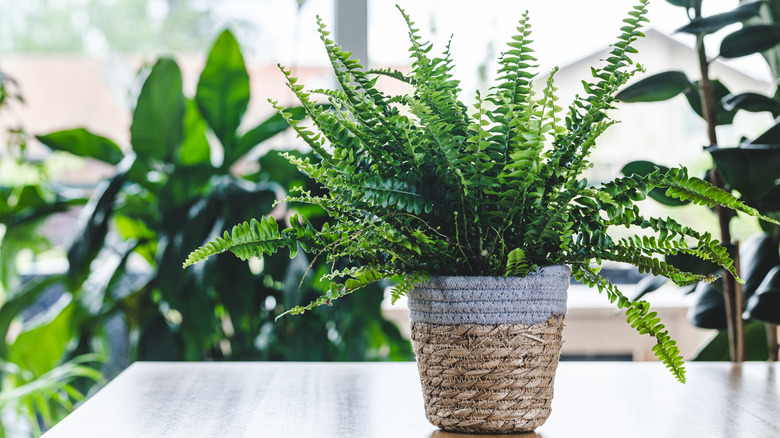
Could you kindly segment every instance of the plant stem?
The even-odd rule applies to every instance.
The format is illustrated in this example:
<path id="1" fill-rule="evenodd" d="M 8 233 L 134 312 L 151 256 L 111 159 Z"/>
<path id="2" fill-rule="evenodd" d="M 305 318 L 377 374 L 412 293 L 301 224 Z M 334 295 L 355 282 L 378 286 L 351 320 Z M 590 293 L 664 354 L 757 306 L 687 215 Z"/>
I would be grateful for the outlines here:
<path id="1" fill-rule="evenodd" d="M 774 324 L 768 324 L 766 325 L 769 350 L 769 360 L 774 362 L 778 361 L 778 355 L 780 348 L 778 344 L 778 325 Z"/>
<path id="2" fill-rule="evenodd" d="M 724 276 L 724 287 L 727 327 L 729 338 L 729 349 L 732 362 L 738 363 L 744 361 L 744 328 L 741 313 L 742 302 L 741 295 L 741 289 L 735 279 L 730 273 L 726 272 Z M 700 89 L 703 116 L 707 124 L 707 133 L 710 146 L 718 146 L 716 130 L 717 121 L 714 95 L 709 74 L 709 66 L 710 62 L 707 58 L 704 42 L 704 35 L 697 35 L 696 45 L 701 76 Z M 731 213 L 725 208 L 719 205 L 716 207 L 721 237 L 721 241 L 725 244 L 731 242 L 730 226 Z M 712 184 L 719 188 L 723 189 L 725 185 L 714 163 L 709 173 Z M 734 254 L 734 263 L 739 273 L 739 252 L 737 248 Z M 700 1 L 696 1 L 695 18 L 701 18 Z"/>

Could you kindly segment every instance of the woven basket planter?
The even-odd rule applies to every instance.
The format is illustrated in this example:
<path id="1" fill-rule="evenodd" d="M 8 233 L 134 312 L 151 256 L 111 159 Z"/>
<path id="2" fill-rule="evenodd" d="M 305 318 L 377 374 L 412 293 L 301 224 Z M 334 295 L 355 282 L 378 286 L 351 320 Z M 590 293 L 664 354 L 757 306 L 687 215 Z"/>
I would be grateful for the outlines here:
<path id="1" fill-rule="evenodd" d="M 571 272 L 569 266 L 557 265 L 541 268 L 525 278 L 509 277 L 432 277 L 428 282 L 417 285 L 409 295 L 409 303 L 412 338 L 422 385 L 427 419 L 434 425 L 445 430 L 475 433 L 505 433 L 531 431 L 544 423 L 550 414 L 554 376 L 559 358 L 564 316 L 566 312 L 566 294 Z"/>

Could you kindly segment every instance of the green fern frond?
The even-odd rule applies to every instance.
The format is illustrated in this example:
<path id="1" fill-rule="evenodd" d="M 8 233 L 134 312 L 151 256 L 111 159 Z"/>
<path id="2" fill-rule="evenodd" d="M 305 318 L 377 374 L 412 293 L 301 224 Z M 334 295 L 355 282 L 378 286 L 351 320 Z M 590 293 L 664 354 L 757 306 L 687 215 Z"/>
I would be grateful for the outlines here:
<path id="1" fill-rule="evenodd" d="M 296 306 L 279 315 L 275 319 L 277 320 L 287 314 L 297 315 L 302 314 L 315 308 L 324 305 L 330 306 L 334 301 L 368 285 L 384 279 L 390 278 L 393 274 L 380 271 L 374 268 L 364 267 L 348 271 L 348 277 L 344 284 L 336 283 L 331 284 L 326 294 L 304 306 Z"/>
<path id="2" fill-rule="evenodd" d="M 285 107 L 281 105 L 275 100 L 269 99 L 269 101 L 273 107 L 296 132 L 301 139 L 305 141 L 307 145 L 317 152 L 323 162 L 331 167 L 335 168 L 331 154 L 325 149 L 323 144 L 320 140 L 321 135 L 301 126 L 299 121 L 293 119 L 291 113 L 285 112 Z"/>
<path id="3" fill-rule="evenodd" d="M 406 295 L 414 289 L 415 285 L 426 281 L 430 278 L 427 274 L 419 272 L 412 273 L 401 276 L 399 280 L 391 290 L 391 304 L 395 304 L 397 300 Z"/>
<path id="4" fill-rule="evenodd" d="M 768 217 L 763 216 L 755 209 L 748 206 L 729 193 L 699 178 L 688 176 L 686 168 L 674 168 L 667 171 L 659 185 L 668 187 L 666 192 L 667 196 L 673 197 L 684 201 L 689 200 L 695 204 L 713 207 L 717 205 L 721 205 L 736 211 L 744 213 L 778 225 L 780 225 L 780 222 Z"/>
<path id="5" fill-rule="evenodd" d="M 609 57 L 604 60 L 605 65 L 598 69 L 591 69 L 595 82 L 583 81 L 585 97 L 577 96 L 571 106 L 566 121 L 567 132 L 556 139 L 556 146 L 551 156 L 550 163 L 556 168 L 563 167 L 569 169 L 566 176 L 560 179 L 552 175 L 548 178 L 550 183 L 556 185 L 563 181 L 572 180 L 588 167 L 587 161 L 596 137 L 612 123 L 608 121 L 607 111 L 612 108 L 618 88 L 623 85 L 636 73 L 642 70 L 641 66 L 627 70 L 634 62 L 627 55 L 636 51 L 631 44 L 639 37 L 644 36 L 639 30 L 647 19 L 647 0 L 640 0 L 639 3 L 624 21 L 625 25 L 621 30 L 617 43 L 613 44 Z M 598 129 L 593 133 L 593 127 Z"/>
<path id="6" fill-rule="evenodd" d="M 291 241 L 280 234 L 277 224 L 273 216 L 263 217 L 259 221 L 254 219 L 235 226 L 230 234 L 225 230 L 223 237 L 219 237 L 191 252 L 187 259 L 183 264 L 183 269 L 197 262 L 205 261 L 211 256 L 230 251 L 243 260 L 246 260 L 256 255 L 273 254 L 280 248 L 290 245 Z"/>
<path id="7" fill-rule="evenodd" d="M 630 264 L 637 267 L 640 273 L 650 273 L 656 276 L 662 276 L 670 279 L 676 284 L 680 286 L 685 286 L 700 281 L 714 281 L 713 277 L 706 275 L 701 275 L 685 272 L 663 261 L 656 258 L 644 255 L 642 249 L 630 246 L 613 245 L 609 247 L 584 249 L 585 252 L 589 252 L 594 258 L 626 263 Z"/>
<path id="8" fill-rule="evenodd" d="M 649 312 L 649 304 L 644 301 L 632 301 L 625 297 L 613 283 L 608 279 L 599 275 L 588 267 L 581 265 L 573 265 L 572 273 L 575 279 L 591 287 L 596 287 L 602 293 L 606 293 L 611 303 L 615 304 L 621 309 L 626 309 L 627 322 L 641 334 L 646 334 L 656 338 L 656 344 L 652 349 L 654 353 L 676 377 L 680 382 L 685 383 L 686 379 L 682 357 L 675 341 L 671 339 L 665 327 L 657 316 L 656 312 Z"/>
<path id="9" fill-rule="evenodd" d="M 504 274 L 505 277 L 510 276 L 516 276 L 523 277 L 527 275 L 537 267 L 537 265 L 529 264 L 526 258 L 525 252 L 520 248 L 516 248 L 509 252 L 506 265 L 506 270 Z"/>
<path id="10" fill-rule="evenodd" d="M 417 84 L 416 80 L 397 70 L 389 68 L 383 69 L 370 69 L 365 73 L 375 75 L 386 76 L 408 84 L 414 86 Z"/>

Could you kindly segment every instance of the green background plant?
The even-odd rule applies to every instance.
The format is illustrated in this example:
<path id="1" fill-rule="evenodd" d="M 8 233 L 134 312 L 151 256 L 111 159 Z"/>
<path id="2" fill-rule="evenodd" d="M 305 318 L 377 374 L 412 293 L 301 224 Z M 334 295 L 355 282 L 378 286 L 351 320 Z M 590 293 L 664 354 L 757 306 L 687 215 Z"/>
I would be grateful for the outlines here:
<path id="1" fill-rule="evenodd" d="M 9 237 L 15 229 L 7 225 L 38 217 L 26 214 L 41 211 L 40 215 L 82 205 L 74 242 L 67 248 L 68 272 L 25 283 L 8 283 L 9 297 L 0 309 L 0 321 L 6 326 L 23 322 L 22 313 L 39 302 L 41 295 L 58 288 L 63 295 L 39 322 L 26 321 L 14 345 L 1 351 L 7 364 L 0 404 L 11 406 L 11 395 L 30 394 L 32 401 L 41 394 L 26 376 L 29 369 L 39 381 L 51 383 L 44 390 L 63 399 L 63 414 L 73 408 L 62 395 L 70 391 L 61 385 L 81 376 L 96 379 L 95 368 L 110 377 L 133 360 L 411 360 L 411 346 L 394 325 L 382 317 L 383 285 L 377 283 L 369 293 L 355 297 L 339 308 L 323 308 L 305 320 L 273 320 L 283 309 L 308 302 L 328 288 L 331 282 L 315 280 L 315 275 L 326 271 L 324 260 L 309 260 L 304 253 L 292 259 L 284 255 L 262 257 L 251 264 L 223 258 L 182 273 L 180 263 L 192 247 L 203 244 L 228 223 L 246 220 L 259 211 L 285 221 L 296 207 L 318 223 L 325 219 L 321 210 L 303 205 L 273 208 L 273 202 L 284 197 L 292 184 L 318 193 L 319 186 L 273 152 L 259 157 L 255 171 L 240 171 L 253 166 L 241 165 L 257 153 L 256 147 L 289 127 L 277 114 L 246 130 L 240 129 L 249 100 L 249 78 L 238 43 L 230 31 L 223 32 L 213 45 L 192 99 L 183 95 L 181 71 L 174 59 L 162 58 L 148 68 L 133 114 L 129 147 L 122 148 L 111 140 L 79 127 L 37 136 L 38 140 L 56 152 L 113 165 L 112 176 L 98 184 L 88 199 L 61 199 L 48 191 L 48 182 L 32 187 L 1 186 L 4 191 L 26 194 L 3 200 L 21 199 L 37 209 L 5 208 L 0 212 Z M 37 404 L 31 406 L 32 425 L 47 419 L 47 411 Z M 40 220 L 25 230 L 32 243 L 37 245 L 41 230 Z M 302 119 L 304 111 L 292 108 L 293 118 Z M 21 156 L 17 161 L 22 166 L 36 166 Z M 101 367 L 93 353 L 109 361 Z M 291 151 L 292 155 L 305 157 L 310 155 Z M 3 257 L 12 255 L 3 246 Z"/>
<path id="2" fill-rule="evenodd" d="M 684 8 L 691 21 L 677 31 L 696 36 L 701 79 L 693 80 L 681 71 L 663 72 L 643 79 L 623 89 L 617 98 L 625 102 L 651 102 L 668 100 L 682 94 L 695 112 L 707 122 L 709 145 L 705 150 L 712 156 L 713 166 L 707 177 L 731 192 L 736 192 L 742 201 L 769 217 L 778 218 L 780 210 L 780 121 L 753 139 L 745 138 L 734 148 L 718 144 L 716 126 L 732 124 L 737 111 L 767 112 L 776 118 L 780 113 L 780 89 L 776 88 L 773 97 L 751 92 L 733 94 L 722 81 L 710 77 L 708 66 L 718 58 L 737 58 L 761 52 L 775 79 L 780 78 L 780 1 L 741 1 L 738 7 L 728 12 L 706 17 L 701 14 L 702 0 L 693 0 L 685 2 L 669 2 Z M 688 289 L 697 294 L 697 300 L 689 313 L 689 320 L 697 327 L 721 330 L 719 336 L 696 357 L 702 360 L 733 360 L 777 358 L 776 324 L 780 323 L 780 291 L 778 284 L 780 229 L 777 225 L 761 221 L 764 233 L 750 237 L 740 245 L 739 262 L 745 282 L 740 288 L 727 274 L 722 280 Z M 729 25 L 742 22 L 741 28 L 724 36 L 716 58 L 709 58 L 706 53 L 705 38 Z M 672 264 L 679 267 L 687 266 L 701 273 L 716 273 L 720 268 L 711 264 L 702 264 L 680 255 L 666 258 Z M 648 161 L 635 161 L 622 168 L 625 174 L 646 174 L 661 166 Z M 732 212 L 717 209 L 721 231 L 721 240 L 730 242 Z M 670 206 L 681 205 L 661 192 L 650 192 L 653 199 Z M 639 290 L 639 296 L 652 291 L 654 286 Z M 743 319 L 750 322 L 750 326 L 742 328 Z"/>
<path id="3" fill-rule="evenodd" d="M 41 232 L 41 227 L 52 215 L 86 203 L 85 199 L 66 197 L 51 184 L 55 173 L 54 160 L 31 160 L 27 148 L 28 134 L 20 125 L 5 126 L 7 143 L 0 153 L 0 331 L 0 423 L 0 437 L 6 436 L 5 418 L 14 417 L 25 423 L 35 435 L 58 421 L 73 409 L 73 405 L 84 398 L 84 391 L 93 383 L 102 380 L 102 375 L 86 364 L 100 363 L 104 358 L 94 354 L 74 357 L 66 353 L 73 336 L 72 324 L 78 317 L 70 295 L 65 294 L 46 311 L 33 315 L 35 305 L 49 289 L 62 280 L 62 276 L 46 276 L 23 275 L 18 266 L 30 255 L 43 257 L 53 246 Z M 14 79 L 0 73 L 0 112 L 6 120 L 13 120 L 8 114 L 15 111 L 15 106 L 24 103 Z M 7 432 L 18 432 L 12 424 Z"/>

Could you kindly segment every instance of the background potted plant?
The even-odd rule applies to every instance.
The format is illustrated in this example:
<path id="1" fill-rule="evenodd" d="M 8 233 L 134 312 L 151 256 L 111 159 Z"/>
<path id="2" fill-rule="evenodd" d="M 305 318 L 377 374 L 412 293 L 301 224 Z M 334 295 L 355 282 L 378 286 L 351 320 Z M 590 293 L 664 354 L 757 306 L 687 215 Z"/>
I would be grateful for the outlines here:
<path id="1" fill-rule="evenodd" d="M 532 90 L 535 59 L 529 46 L 530 26 L 524 16 L 500 61 L 497 84 L 485 97 L 477 93 L 473 113 L 458 99 L 459 83 L 453 78 L 449 47 L 441 57 L 429 57 L 432 45 L 424 43 L 410 18 L 401 10 L 409 29 L 413 65 L 409 74 L 388 70 L 366 71 L 331 39 L 321 19 L 318 27 L 341 89 L 307 91 L 288 70 L 281 69 L 317 131 L 295 120 L 277 102 L 272 104 L 316 153 L 317 159 L 285 156 L 327 190 L 319 196 L 304 190 L 286 200 L 321 206 L 333 220 L 317 228 L 295 213 L 283 231 L 272 216 L 242 224 L 189 254 L 185 267 L 227 250 L 244 259 L 289 248 L 292 257 L 299 249 L 347 267 L 335 268 L 324 277 L 345 279 L 310 304 L 288 310 L 295 315 L 335 300 L 381 279 L 396 279 L 393 298 L 409 294 L 410 317 L 428 418 L 434 425 L 450 430 L 470 432 L 509 432 L 535 429 L 546 420 L 549 410 L 570 272 L 576 279 L 597 288 L 626 313 L 630 325 L 658 340 L 654 352 L 681 382 L 686 378 L 677 346 L 646 302 L 628 300 L 608 279 L 597 275 L 602 259 L 630 263 L 645 271 L 683 284 L 715 278 L 681 271 L 654 256 L 683 252 L 715 263 L 737 275 L 727 252 L 709 233 L 699 233 L 672 220 L 643 216 L 636 205 L 652 188 L 665 187 L 669 196 L 706 205 L 720 204 L 756 216 L 758 212 L 705 181 L 689 176 L 684 168 L 616 179 L 594 188 L 581 176 L 596 138 L 613 123 L 607 116 L 618 88 L 640 69 L 628 57 L 647 11 L 643 0 L 630 13 L 605 65 L 593 71 L 594 82 L 585 82 L 585 95 L 577 97 L 563 120 L 555 101 L 552 71 L 539 95 Z M 376 88 L 376 74 L 407 83 L 412 92 L 389 97 Z M 611 227 L 634 227 L 650 234 L 614 239 L 607 233 Z M 325 95 L 332 105 L 329 109 L 316 105 L 313 94 Z"/>
<path id="2" fill-rule="evenodd" d="M 666 0 L 682 8 L 689 16 L 689 23 L 676 31 L 695 36 L 699 78 L 694 80 L 682 71 L 668 71 L 649 76 L 628 86 L 617 95 L 618 100 L 629 103 L 666 101 L 683 94 L 693 111 L 705 121 L 708 145 L 704 149 L 712 157 L 712 166 L 705 177 L 730 192 L 736 191 L 743 202 L 754 207 L 764 215 L 777 219 L 780 208 L 780 122 L 780 90 L 776 86 L 772 97 L 753 92 L 733 93 L 729 89 L 732 85 L 717 78 L 711 72 L 711 66 L 718 58 L 731 59 L 761 53 L 776 83 L 780 72 L 780 0 L 740 1 L 736 9 L 705 17 L 702 12 L 702 0 L 678 1 Z M 696 300 L 688 315 L 690 322 L 699 328 L 716 329 L 721 332 L 696 355 L 696 360 L 778 360 L 777 325 L 780 321 L 780 259 L 777 254 L 780 243 L 780 226 L 759 220 L 763 232 L 757 233 L 737 245 L 732 255 L 741 268 L 745 283 L 739 285 L 728 273 L 716 282 L 693 285 L 686 292 L 696 293 Z M 730 147 L 718 141 L 717 126 L 732 125 L 739 111 L 756 113 L 767 112 L 775 119 L 771 127 L 753 138 L 744 137 L 736 147 Z M 720 268 L 679 254 L 666 258 L 669 263 L 702 273 L 716 273 Z M 735 216 L 731 210 L 716 208 L 721 242 L 732 243 L 731 223 Z M 641 160 L 628 163 L 623 169 L 624 174 L 642 174 L 664 166 Z M 709 58 L 704 39 L 709 35 L 727 31 L 715 56 Z M 673 207 L 686 204 L 658 192 L 649 194 L 658 202 Z M 648 282 L 637 291 L 637 298 L 656 289 L 660 283 Z M 726 26 L 739 24 L 741 28 L 734 30 Z"/>
<path id="3" fill-rule="evenodd" d="M 337 308 L 321 307 L 306 320 L 273 322 L 288 307 L 304 304 L 323 293 L 328 284 L 309 274 L 300 282 L 308 267 L 314 274 L 329 270 L 323 258 L 311 264 L 302 252 L 293 260 L 281 254 L 251 266 L 234 258 L 218 258 L 182 275 L 179 262 L 196 246 L 227 225 L 249 219 L 260 211 L 283 218 L 287 209 L 271 207 L 293 185 L 319 190 L 315 182 L 301 174 L 268 146 L 267 140 L 289 129 L 288 123 L 277 114 L 242 129 L 238 127 L 254 116 L 245 114 L 250 100 L 250 79 L 239 44 L 230 31 L 222 32 L 211 47 L 193 97 L 184 94 L 179 64 L 166 56 L 141 70 L 142 85 L 135 102 L 129 142 L 125 147 L 82 127 L 37 135 L 37 139 L 55 152 L 41 162 L 29 153 L 27 132 L 14 124 L 16 106 L 23 102 L 14 80 L 0 72 L 0 113 L 9 143 L 0 152 L 0 334 L 0 420 L 0 438 L 32 432 L 35 437 L 69 413 L 84 396 L 135 360 L 335 360 L 348 361 L 412 359 L 411 343 L 381 314 L 382 284 L 373 285 L 377 293 L 360 294 Z M 64 162 L 80 164 L 77 157 L 111 166 L 112 177 L 88 191 L 58 181 L 54 172 Z M 55 274 L 20 272 L 18 261 L 27 251 L 42 259 L 49 248 L 67 255 L 67 271 Z M 67 237 L 73 242 L 46 242 L 45 235 L 54 234 L 45 222 L 57 214 L 78 208 L 79 220 Z M 298 206 L 317 225 L 327 218 L 318 207 Z M 211 149 L 224 152 L 221 162 L 211 161 Z M 304 110 L 294 107 L 293 117 L 304 118 Z"/>

